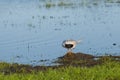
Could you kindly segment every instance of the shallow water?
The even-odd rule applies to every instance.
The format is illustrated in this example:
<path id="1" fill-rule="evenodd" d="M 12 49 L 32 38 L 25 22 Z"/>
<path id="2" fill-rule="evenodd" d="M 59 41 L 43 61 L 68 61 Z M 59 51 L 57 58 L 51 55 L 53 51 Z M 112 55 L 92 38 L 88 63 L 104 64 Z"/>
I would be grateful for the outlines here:
<path id="1" fill-rule="evenodd" d="M 57 6 L 60 2 L 56 0 L 56 1 L 49 2 L 56 5 L 54 6 L 49 7 L 45 6 L 47 4 L 47 0 L 33 0 L 11 0 L 9 3 L 9 0 L 3 1 L 5 0 L 1 0 L 0 3 L 0 56 L 0 61 L 4 61 L 14 63 L 14 62 L 26 64 L 37 65 L 41 64 L 42 65 L 51 65 L 51 61 L 52 61 L 58 57 L 64 55 L 67 50 L 63 48 L 62 48 L 61 44 L 63 40 L 70 39 L 79 40 L 77 39 L 82 39 L 82 41 L 79 45 L 78 43 L 77 47 L 72 51 L 76 52 L 80 52 L 87 53 L 95 55 L 111 54 L 115 55 L 119 55 L 120 51 L 120 36 L 119 38 L 120 30 L 120 4 L 118 3 L 107 3 L 103 2 L 104 0 L 100 2 L 92 3 L 93 0 L 90 2 L 79 2 L 79 0 L 76 0 L 76 2 L 71 0 L 69 3 L 72 3 L 72 5 L 67 5 Z"/>

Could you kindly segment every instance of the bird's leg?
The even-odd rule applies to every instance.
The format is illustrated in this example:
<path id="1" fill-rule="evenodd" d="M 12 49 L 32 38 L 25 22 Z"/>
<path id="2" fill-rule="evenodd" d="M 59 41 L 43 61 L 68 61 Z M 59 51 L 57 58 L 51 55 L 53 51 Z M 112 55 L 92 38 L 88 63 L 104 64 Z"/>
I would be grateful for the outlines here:
<path id="1" fill-rule="evenodd" d="M 72 49 L 68 49 L 68 50 L 67 54 L 70 55 L 72 55 L 73 51 L 72 53 Z"/>
<path id="2" fill-rule="evenodd" d="M 68 49 L 68 52 L 66 53 L 71 53 L 72 51 L 72 49 Z"/>

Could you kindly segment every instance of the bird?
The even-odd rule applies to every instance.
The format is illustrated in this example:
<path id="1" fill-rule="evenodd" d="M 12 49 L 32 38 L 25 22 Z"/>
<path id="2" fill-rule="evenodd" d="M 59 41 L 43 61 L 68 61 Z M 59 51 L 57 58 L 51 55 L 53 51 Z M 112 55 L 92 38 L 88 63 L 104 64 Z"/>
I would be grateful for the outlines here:
<path id="1" fill-rule="evenodd" d="M 69 50 L 68 51 L 68 52 L 72 52 L 72 51 L 76 46 L 77 44 L 81 42 L 81 40 L 75 41 L 77 40 L 67 39 L 69 40 L 64 40 L 62 44 L 63 47 Z"/>

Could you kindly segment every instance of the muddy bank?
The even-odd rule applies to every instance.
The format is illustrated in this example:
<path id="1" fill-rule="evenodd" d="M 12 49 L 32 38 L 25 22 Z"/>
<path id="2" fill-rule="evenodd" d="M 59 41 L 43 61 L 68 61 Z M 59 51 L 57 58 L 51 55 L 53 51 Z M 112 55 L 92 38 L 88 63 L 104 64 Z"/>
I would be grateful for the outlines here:
<path id="1" fill-rule="evenodd" d="M 0 65 L 1 66 L 0 69 L 0 73 L 6 74 L 17 73 L 33 73 L 33 72 L 35 73 L 39 71 L 45 71 L 49 69 L 57 69 L 63 67 L 73 66 L 78 67 L 91 67 L 93 66 L 102 64 L 106 62 L 113 61 L 119 61 L 120 63 L 120 56 L 104 55 L 106 56 L 94 56 L 89 54 L 79 53 L 81 52 L 76 53 L 70 52 L 68 53 L 67 53 L 63 56 L 59 57 L 54 63 L 58 63 L 61 65 L 51 66 L 34 66 L 28 65 L 18 64 L 16 63 L 12 64 L 1 62 Z"/>
<path id="2" fill-rule="evenodd" d="M 65 65 L 80 66 L 87 66 L 88 67 L 101 64 L 107 61 L 120 61 L 120 56 L 105 55 L 103 56 L 96 56 L 92 55 L 79 52 L 77 53 L 70 52 L 66 53 L 64 56 L 57 58 L 59 59 L 55 62 L 62 64 L 60 65 L 64 65 L 65 67 Z"/>
<path id="3" fill-rule="evenodd" d="M 60 65 L 66 65 L 79 66 L 92 66 L 97 64 L 99 63 L 95 60 L 94 59 L 95 57 L 93 55 L 81 53 L 80 52 L 78 53 L 68 52 L 70 53 L 66 53 L 64 56 L 57 58 L 59 59 L 55 62 L 62 64 Z"/>

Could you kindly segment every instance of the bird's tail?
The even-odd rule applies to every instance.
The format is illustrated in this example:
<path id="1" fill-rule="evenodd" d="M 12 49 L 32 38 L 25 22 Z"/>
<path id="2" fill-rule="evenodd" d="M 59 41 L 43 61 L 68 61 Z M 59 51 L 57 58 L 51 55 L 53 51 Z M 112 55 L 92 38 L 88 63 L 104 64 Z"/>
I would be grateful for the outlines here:
<path id="1" fill-rule="evenodd" d="M 77 44 L 81 42 L 83 40 L 77 40 L 77 42 L 76 40 Z"/>

